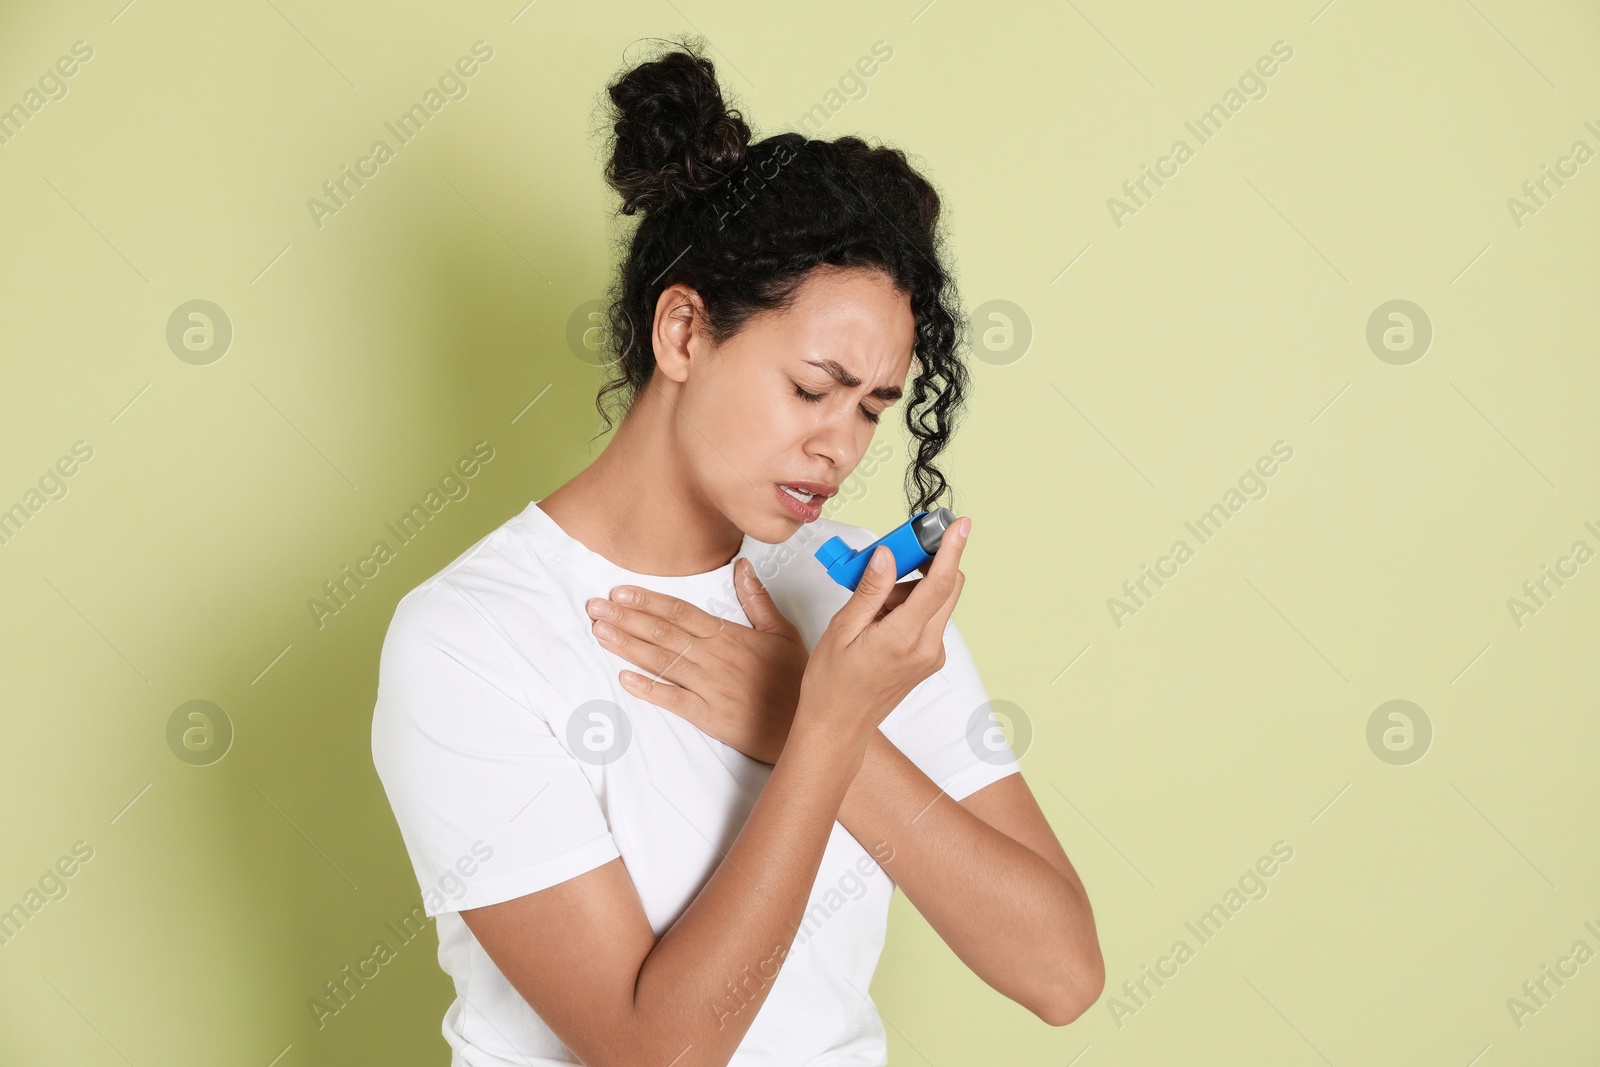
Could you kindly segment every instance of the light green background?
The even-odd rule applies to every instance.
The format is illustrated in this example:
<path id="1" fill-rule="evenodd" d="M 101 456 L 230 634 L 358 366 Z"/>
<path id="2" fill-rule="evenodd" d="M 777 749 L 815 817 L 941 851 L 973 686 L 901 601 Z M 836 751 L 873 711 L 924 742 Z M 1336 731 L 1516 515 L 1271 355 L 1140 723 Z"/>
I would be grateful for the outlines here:
<path id="1" fill-rule="evenodd" d="M 1506 201 L 1582 141 L 1600 151 L 1600 12 L 1590 3 L 1112 4 L 812 3 L 771 8 L 698 0 L 601 8 L 550 0 L 417 4 L 110 0 L 6 5 L 0 20 L 0 107 L 17 102 L 78 39 L 95 54 L 0 152 L 0 507 L 16 503 L 80 439 L 95 455 L 0 553 L 4 751 L 0 907 L 11 907 L 80 839 L 95 854 L 0 952 L 0 1062 L 95 1064 L 445 1064 L 439 1020 L 451 997 L 429 928 L 319 1031 L 307 1004 L 420 897 L 369 756 L 379 641 L 400 595 L 589 461 L 597 373 L 566 345 L 568 319 L 607 284 L 618 230 L 601 176 L 598 95 L 633 41 L 701 31 L 726 85 L 761 134 L 836 103 L 826 135 L 856 132 L 906 148 L 943 193 L 966 308 L 1001 299 L 1019 308 L 1032 343 L 973 360 L 976 394 L 947 466 L 974 529 L 959 620 L 993 696 L 1017 704 L 1033 727 L 1024 773 L 1089 888 L 1108 965 L 1107 999 L 1066 1029 L 1050 1028 L 976 979 L 899 895 L 874 989 L 897 1064 L 1588 1064 L 1600 1053 L 1600 961 L 1591 961 L 1519 1028 L 1505 1002 L 1579 941 L 1600 952 L 1596 698 L 1600 562 L 1589 562 L 1519 628 L 1506 603 L 1580 539 L 1600 550 L 1596 333 L 1600 161 L 1591 161 L 1518 227 Z M 497 457 L 321 630 L 305 605 L 481 438 Z M 316 226 L 305 204 L 480 38 L 495 56 L 336 216 Z M 195 698 L 217 703 L 237 733 L 219 763 L 190 767 L 167 748 L 168 717 Z M 232 348 L 206 367 L 179 361 L 164 338 L 174 308 L 213 300 L 234 325 Z M 1394 298 L 1419 304 L 1435 331 L 1423 359 L 1391 366 L 1366 345 L 1368 316 Z M 1434 730 L 1421 761 L 1391 766 L 1367 747 L 1368 716 L 1392 698 L 1419 704 Z M 1205 946 L 1184 929 L 1280 839 L 1295 855 Z M 1295 453 L 1208 545 L 1184 530 L 1280 439 Z M 1184 130 L 1279 40 L 1294 53 L 1208 144 Z M 879 530 L 902 520 L 903 434 L 884 422 L 897 457 L 839 517 Z M 1116 625 L 1106 602 L 1183 537 L 1197 552 L 1137 614 Z M 1182 136 L 1196 154 L 1119 228 L 1106 203 Z M 1110 999 L 1183 937 L 1195 956 L 1119 1026 Z M 856 98 L 828 95 L 878 40 L 894 50 Z"/>

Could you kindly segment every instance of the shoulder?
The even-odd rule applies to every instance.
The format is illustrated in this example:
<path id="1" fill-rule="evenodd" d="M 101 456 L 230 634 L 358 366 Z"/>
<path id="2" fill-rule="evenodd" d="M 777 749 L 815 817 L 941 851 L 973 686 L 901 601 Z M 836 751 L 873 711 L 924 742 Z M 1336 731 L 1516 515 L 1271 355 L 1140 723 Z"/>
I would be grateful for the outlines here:
<path id="1" fill-rule="evenodd" d="M 547 589 L 561 581 L 554 565 L 533 548 L 524 530 L 522 513 L 514 514 L 400 597 L 392 615 L 386 637 L 446 641 L 466 629 L 476 638 L 507 605 L 525 597 L 528 589 Z M 473 612 L 474 605 L 482 606 L 483 611 Z"/>
<path id="2" fill-rule="evenodd" d="M 511 689 L 518 673 L 509 650 L 550 617 L 552 601 L 562 598 L 563 580 L 557 564 L 543 557 L 525 534 L 520 513 L 509 518 L 401 596 L 387 625 L 379 660 L 380 692 L 387 686 L 390 694 L 435 683 L 442 677 L 463 673 Z"/>
<path id="3" fill-rule="evenodd" d="M 548 628 L 550 598 L 558 594 L 559 582 L 519 533 L 514 516 L 404 594 L 395 606 L 382 641 L 372 722 L 373 753 L 381 775 L 397 775 L 409 764 L 420 765 L 442 750 L 500 752 L 521 736 L 544 729 L 539 723 L 554 705 L 535 671 L 519 668 L 519 648 L 542 648 L 539 627 Z"/>

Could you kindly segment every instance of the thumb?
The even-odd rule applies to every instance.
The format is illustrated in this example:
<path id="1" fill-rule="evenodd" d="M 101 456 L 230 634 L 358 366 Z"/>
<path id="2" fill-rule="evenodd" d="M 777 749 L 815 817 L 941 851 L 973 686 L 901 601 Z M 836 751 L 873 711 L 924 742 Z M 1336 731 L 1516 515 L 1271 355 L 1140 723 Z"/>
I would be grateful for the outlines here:
<path id="1" fill-rule="evenodd" d="M 793 630 L 793 626 L 777 607 L 747 558 L 741 557 L 736 569 L 736 593 L 753 628 L 760 631 L 786 633 Z"/>
<path id="2" fill-rule="evenodd" d="M 859 632 L 875 619 L 896 582 L 893 553 L 885 546 L 879 545 L 874 551 L 864 572 L 852 596 L 837 614 L 844 614 L 849 623 L 852 634 Z"/>

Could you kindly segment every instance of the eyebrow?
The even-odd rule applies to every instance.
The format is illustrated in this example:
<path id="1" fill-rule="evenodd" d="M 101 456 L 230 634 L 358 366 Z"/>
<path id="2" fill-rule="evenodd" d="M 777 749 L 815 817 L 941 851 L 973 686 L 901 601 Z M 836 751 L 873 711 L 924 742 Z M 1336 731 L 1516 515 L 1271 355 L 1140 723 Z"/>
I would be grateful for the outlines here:
<path id="1" fill-rule="evenodd" d="M 833 359 L 808 360 L 804 362 L 824 370 L 838 383 L 848 388 L 853 388 L 861 385 L 862 381 Z M 901 398 L 903 389 L 893 386 L 881 386 L 871 391 L 869 395 L 891 403 Z"/>

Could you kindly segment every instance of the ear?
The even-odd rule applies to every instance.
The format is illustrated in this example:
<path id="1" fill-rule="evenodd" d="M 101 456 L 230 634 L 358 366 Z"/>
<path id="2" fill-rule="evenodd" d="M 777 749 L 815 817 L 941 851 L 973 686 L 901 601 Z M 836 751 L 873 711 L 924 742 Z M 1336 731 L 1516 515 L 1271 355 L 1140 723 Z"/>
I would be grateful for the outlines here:
<path id="1" fill-rule="evenodd" d="M 658 299 L 651 335 L 657 370 L 671 380 L 682 384 L 689 375 L 692 358 L 703 351 L 704 340 L 699 328 L 704 319 L 704 309 L 700 297 L 693 289 L 681 283 L 674 283 L 663 290 Z"/>

